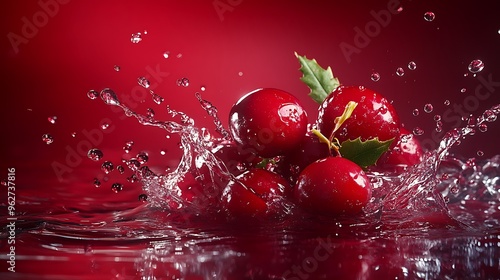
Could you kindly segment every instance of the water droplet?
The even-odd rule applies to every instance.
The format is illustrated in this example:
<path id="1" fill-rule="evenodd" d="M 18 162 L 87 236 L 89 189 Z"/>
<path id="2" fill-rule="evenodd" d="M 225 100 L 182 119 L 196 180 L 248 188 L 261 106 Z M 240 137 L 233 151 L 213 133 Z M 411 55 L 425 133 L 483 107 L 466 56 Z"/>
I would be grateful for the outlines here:
<path id="1" fill-rule="evenodd" d="M 96 188 L 101 186 L 101 183 L 99 179 L 98 178 L 94 178 L 93 183 L 93 184 Z"/>
<path id="2" fill-rule="evenodd" d="M 159 95 L 155 93 L 152 93 L 152 98 L 155 103 L 159 105 L 160 104 L 164 101 L 164 98 Z"/>
<path id="3" fill-rule="evenodd" d="M 378 72 L 372 72 L 371 77 L 370 75 L 371 80 L 375 82 L 379 81 L 381 76 L 380 75 Z"/>
<path id="4" fill-rule="evenodd" d="M 178 53 L 176 57 L 177 58 L 179 59 L 182 58 L 183 54 L 182 53 Z"/>
<path id="5" fill-rule="evenodd" d="M 185 87 L 189 86 L 189 79 L 184 77 L 185 78 L 181 78 L 177 80 L 177 86 L 181 86 Z"/>
<path id="6" fill-rule="evenodd" d="M 49 134 L 43 134 L 42 137 L 43 142 L 44 142 L 48 145 L 53 143 L 54 141 L 53 137 Z"/>
<path id="7" fill-rule="evenodd" d="M 94 148 L 92 149 L 90 149 L 87 154 L 88 158 L 94 161 L 99 161 L 103 156 L 103 152 L 101 150 Z"/>
<path id="8" fill-rule="evenodd" d="M 138 83 L 138 84 L 147 89 L 148 88 L 150 87 L 150 82 L 147 78 L 143 77 L 140 77 L 137 79 Z"/>
<path id="9" fill-rule="evenodd" d="M 400 13 L 403 11 L 403 7 L 401 5 L 399 8 L 398 6 L 397 12 Z"/>
<path id="10" fill-rule="evenodd" d="M 170 54 L 170 52 L 169 51 L 165 51 L 163 54 L 163 56 L 165 59 L 169 58 Z"/>
<path id="11" fill-rule="evenodd" d="M 414 109 L 412 112 L 413 116 L 418 116 L 419 114 L 419 110 L 418 109 Z"/>
<path id="12" fill-rule="evenodd" d="M 424 19 L 429 22 L 433 21 L 435 18 L 435 14 L 432 12 L 426 12 L 424 15 Z"/>
<path id="13" fill-rule="evenodd" d="M 431 113 L 433 110 L 433 105 L 429 103 L 427 104 L 425 104 L 424 107 L 424 112 L 429 113 Z"/>
<path id="14" fill-rule="evenodd" d="M 398 69 L 397 67 L 396 74 L 401 77 L 402 76 L 405 74 L 404 69 L 401 67 L 399 67 Z"/>
<path id="15" fill-rule="evenodd" d="M 471 62 L 468 66 L 468 70 L 472 73 L 477 73 L 483 70 L 484 66 L 485 66 L 483 62 L 481 60 L 477 59 L 472 61 Z"/>
<path id="16" fill-rule="evenodd" d="M 111 188 L 113 192 L 117 193 L 121 191 L 122 191 L 123 187 L 123 185 L 119 183 L 116 183 L 112 184 Z"/>
<path id="17" fill-rule="evenodd" d="M 461 93 L 465 93 L 466 92 L 466 88 L 462 88 L 460 91 Z"/>
<path id="18" fill-rule="evenodd" d="M 126 163 L 129 169 L 131 169 L 133 171 L 137 171 L 137 170 L 140 166 L 141 165 L 139 161 L 135 159 L 132 159 L 126 162 Z"/>
<path id="19" fill-rule="evenodd" d="M 445 106 L 449 106 L 450 104 L 450 100 L 445 100 L 444 103 Z"/>
<path id="20" fill-rule="evenodd" d="M 147 200 L 147 195 L 145 194 L 141 194 L 138 196 L 138 200 L 142 202 L 146 202 Z"/>
<path id="21" fill-rule="evenodd" d="M 116 72 L 119 72 L 121 69 L 122 68 L 118 65 L 114 65 L 114 67 L 113 67 Z"/>
<path id="22" fill-rule="evenodd" d="M 160 150 L 160 155 L 164 156 L 164 154 L 165 156 L 167 152 L 165 151 L 167 150 Z"/>
<path id="23" fill-rule="evenodd" d="M 205 91 L 206 89 L 206 87 L 205 86 L 201 86 L 200 89 L 201 91 Z"/>
<path id="24" fill-rule="evenodd" d="M 110 124 L 109 126 L 109 123 L 105 123 L 107 122 L 101 124 L 101 129 L 106 130 L 108 127 L 109 129 Z"/>
<path id="25" fill-rule="evenodd" d="M 147 108 L 147 112 L 146 114 L 148 118 L 152 119 L 155 115 L 155 111 L 151 108 Z"/>
<path id="26" fill-rule="evenodd" d="M 494 111 L 490 110 L 486 110 L 483 114 L 483 118 L 488 122 L 492 122 L 496 121 L 497 117 L 497 116 Z"/>
<path id="27" fill-rule="evenodd" d="M 99 94 L 98 92 L 94 90 L 91 90 L 87 92 L 87 95 L 89 99 L 93 100 L 98 99 L 96 98 L 100 95 Z"/>
<path id="28" fill-rule="evenodd" d="M 424 130 L 423 129 L 419 127 L 415 127 L 413 130 L 413 134 L 417 136 L 423 135 L 424 134 Z"/>
<path id="29" fill-rule="evenodd" d="M 142 164 L 146 163 L 147 162 L 149 158 L 148 153 L 144 152 L 139 152 L 141 153 L 138 153 L 136 157 L 139 163 Z"/>
<path id="30" fill-rule="evenodd" d="M 76 132 L 72 132 L 71 135 L 71 137 L 75 138 L 77 135 L 77 133 Z"/>
<path id="31" fill-rule="evenodd" d="M 122 165 L 118 165 L 117 168 L 117 169 L 120 174 L 124 174 L 125 170 L 123 166 Z"/>
<path id="32" fill-rule="evenodd" d="M 139 32 L 135 33 L 134 32 L 131 36 L 131 42 L 135 44 L 136 44 L 142 41 L 142 34 Z"/>
<path id="33" fill-rule="evenodd" d="M 238 76 L 241 76 L 239 77 L 243 76 L 243 72 L 239 71 L 241 72 L 238 72 Z"/>
<path id="34" fill-rule="evenodd" d="M 484 156 L 484 152 L 480 150 L 478 150 L 477 153 L 477 155 L 481 157 Z"/>
<path id="35" fill-rule="evenodd" d="M 437 121 L 441 121 L 441 115 L 435 115 L 433 119 L 435 120 L 433 121 L 439 122 Z"/>
<path id="36" fill-rule="evenodd" d="M 116 93 L 112 90 L 108 88 L 104 88 L 100 93 L 100 96 L 101 98 L 106 104 L 111 105 L 119 105 L 120 103 L 117 98 Z"/>
<path id="37" fill-rule="evenodd" d="M 47 118 L 48 120 L 51 124 L 55 124 L 57 120 L 57 116 L 51 116 Z"/>
<path id="38" fill-rule="evenodd" d="M 132 147 L 134 144 L 134 142 L 133 141 L 130 141 L 126 142 L 123 148 L 123 150 L 126 152 L 124 153 L 129 153 L 131 151 Z"/>
<path id="39" fill-rule="evenodd" d="M 127 177 L 127 181 L 131 183 L 134 183 L 138 181 L 138 179 L 136 175 L 134 174 L 133 174 L 129 177 Z"/>
<path id="40" fill-rule="evenodd" d="M 487 124 L 482 123 L 482 125 L 481 123 L 478 127 L 478 130 L 481 132 L 485 132 L 489 129 L 488 128 Z"/>
<path id="41" fill-rule="evenodd" d="M 114 170 L 114 166 L 112 162 L 108 161 L 106 161 L 101 165 L 101 169 L 105 174 L 109 174 L 109 173 Z"/>
<path id="42" fill-rule="evenodd" d="M 416 63 L 414 61 L 410 61 L 408 64 L 408 69 L 411 70 L 415 70 L 416 68 Z"/>

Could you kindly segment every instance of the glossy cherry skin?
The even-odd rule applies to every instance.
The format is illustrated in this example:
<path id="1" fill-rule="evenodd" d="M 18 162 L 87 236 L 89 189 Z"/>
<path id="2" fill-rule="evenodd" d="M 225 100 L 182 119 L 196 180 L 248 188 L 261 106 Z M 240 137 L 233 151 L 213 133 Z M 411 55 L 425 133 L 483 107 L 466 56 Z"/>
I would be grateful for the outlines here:
<path id="1" fill-rule="evenodd" d="M 316 161 L 305 168 L 300 174 L 294 189 L 294 198 L 299 206 L 308 211 L 318 214 L 328 216 L 333 216 L 359 213 L 362 209 L 369 201 L 371 197 L 372 189 L 370 182 L 364 171 L 357 165 L 349 160 L 339 157 L 327 157 L 327 158 Z"/>
<path id="2" fill-rule="evenodd" d="M 361 86 L 339 86 L 324 100 L 319 109 L 318 118 L 318 126 L 323 135 L 329 138 L 335 126 L 335 118 L 341 116 L 350 100 L 358 103 L 350 118 L 346 120 L 342 126 L 335 134 L 341 143 L 348 139 L 354 140 L 360 136 L 362 141 L 377 137 L 382 141 L 395 138 L 399 135 L 400 121 L 395 109 L 386 98 L 372 90 Z"/>
<path id="3" fill-rule="evenodd" d="M 419 141 L 412 133 L 404 128 L 400 128 L 400 134 L 396 140 L 394 141 L 389 150 L 381 156 L 381 157 L 377 162 L 377 166 L 383 166 L 390 165 L 394 166 L 398 165 L 409 166 L 414 165 L 420 162 L 423 154 L 423 151 Z"/>
<path id="4" fill-rule="evenodd" d="M 260 168 L 254 168 L 236 177 L 236 180 L 230 182 L 223 192 L 222 205 L 227 213 L 230 220 L 241 218 L 263 218 L 277 213 L 272 213 L 274 209 L 270 208 L 270 203 L 276 199 L 283 198 L 285 190 L 290 187 L 288 183 L 284 178 L 277 174 Z"/>
<path id="5" fill-rule="evenodd" d="M 242 97 L 231 109 L 229 119 L 229 129 L 236 143 L 242 146 L 244 149 L 262 157 L 268 158 L 280 155 L 295 148 L 301 140 L 307 129 L 308 122 L 306 113 L 300 104 L 298 99 L 289 93 L 278 89 L 262 88 L 251 92 Z"/>

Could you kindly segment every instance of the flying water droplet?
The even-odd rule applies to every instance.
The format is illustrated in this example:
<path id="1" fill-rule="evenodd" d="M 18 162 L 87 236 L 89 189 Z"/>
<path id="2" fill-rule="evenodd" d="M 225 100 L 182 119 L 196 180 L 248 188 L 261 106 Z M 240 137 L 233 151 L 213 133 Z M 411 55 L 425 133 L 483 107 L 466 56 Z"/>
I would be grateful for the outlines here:
<path id="1" fill-rule="evenodd" d="M 114 67 L 113 67 L 116 72 L 119 72 L 121 69 L 122 68 L 118 65 L 114 65 Z"/>
<path id="2" fill-rule="evenodd" d="M 123 150 L 126 152 L 124 153 L 129 153 L 131 151 L 132 147 L 134 144 L 134 142 L 133 141 L 130 141 L 126 142 L 123 148 Z"/>
<path id="3" fill-rule="evenodd" d="M 114 170 L 114 166 L 112 162 L 108 161 L 106 161 L 101 165 L 101 169 L 105 174 L 109 174 L 109 173 Z"/>
<path id="4" fill-rule="evenodd" d="M 177 86 L 181 86 L 185 87 L 189 86 L 189 79 L 184 77 L 185 78 L 181 78 L 177 80 Z"/>
<path id="5" fill-rule="evenodd" d="M 461 93 L 465 93 L 466 92 L 466 88 L 462 88 L 460 91 Z"/>
<path id="6" fill-rule="evenodd" d="M 51 124 L 55 124 L 57 120 L 57 116 L 51 116 L 47 118 L 48 120 Z"/>
<path id="7" fill-rule="evenodd" d="M 101 186 L 101 182 L 100 181 L 98 178 L 94 178 L 93 183 L 93 185 L 97 188 Z"/>
<path id="8" fill-rule="evenodd" d="M 179 59 L 182 58 L 183 54 L 182 53 L 178 53 L 176 57 L 177 58 Z"/>
<path id="9" fill-rule="evenodd" d="M 404 76 L 405 72 L 403 68 L 401 67 L 399 67 L 398 69 L 397 67 L 396 74 L 401 77 L 402 76 Z"/>
<path id="10" fill-rule="evenodd" d="M 108 88 L 104 88 L 100 93 L 100 96 L 101 98 L 106 104 L 111 105 L 119 105 L 120 103 L 117 98 L 116 93 L 112 90 Z"/>
<path id="11" fill-rule="evenodd" d="M 87 154 L 88 158 L 94 161 L 99 161 L 103 156 L 103 152 L 101 150 L 94 148 L 92 149 L 90 149 Z"/>
<path id="12" fill-rule="evenodd" d="M 449 101 L 451 100 L 445 100 L 444 103 L 445 106 L 449 106 L 451 102 Z"/>
<path id="13" fill-rule="evenodd" d="M 163 51 L 163 56 L 165 59 L 169 58 L 170 54 L 170 52 L 169 51 L 165 51 L 164 53 Z"/>
<path id="14" fill-rule="evenodd" d="M 96 98 L 100 95 L 99 94 L 98 92 L 94 90 L 91 90 L 87 92 L 87 95 L 89 99 L 93 100 L 98 99 Z"/>
<path id="15" fill-rule="evenodd" d="M 164 98 L 159 95 L 155 93 L 152 93 L 152 98 L 155 103 L 159 105 L 164 101 Z"/>
<path id="16" fill-rule="evenodd" d="M 238 72 L 238 76 L 241 76 L 239 77 L 243 76 L 243 72 L 239 71 L 241 72 Z"/>
<path id="17" fill-rule="evenodd" d="M 43 134 L 42 137 L 43 142 L 44 142 L 48 145 L 53 143 L 54 141 L 53 137 L 49 134 Z"/>
<path id="18" fill-rule="evenodd" d="M 372 72 L 371 77 L 370 75 L 371 80 L 375 82 L 379 81 L 381 77 L 379 73 L 377 72 Z"/>
<path id="19" fill-rule="evenodd" d="M 109 126 L 109 123 L 105 123 L 107 122 L 101 124 L 101 129 L 105 130 L 109 128 L 110 124 Z"/>
<path id="20" fill-rule="evenodd" d="M 164 154 L 165 156 L 167 152 L 165 151 L 167 150 L 160 150 L 160 155 L 164 156 Z"/>
<path id="21" fill-rule="evenodd" d="M 141 164 L 145 164 L 148 161 L 149 157 L 147 153 L 145 152 L 142 152 L 138 153 L 136 157 L 138 162 Z"/>
<path id="22" fill-rule="evenodd" d="M 75 138 L 77 135 L 77 133 L 76 132 L 72 132 L 71 135 L 71 137 Z"/>
<path id="23" fill-rule="evenodd" d="M 206 87 L 205 86 L 201 86 L 200 89 L 201 91 L 205 91 L 206 89 Z"/>
<path id="24" fill-rule="evenodd" d="M 143 77 L 140 77 L 137 79 L 138 83 L 138 84 L 147 89 L 148 88 L 150 87 L 150 82 L 147 78 Z"/>
<path id="25" fill-rule="evenodd" d="M 116 183 L 112 184 L 111 188 L 113 192 L 117 193 L 121 191 L 122 191 L 123 187 L 123 185 L 119 183 Z"/>
<path id="26" fill-rule="evenodd" d="M 488 128 L 487 124 L 482 123 L 482 125 L 481 123 L 478 127 L 478 130 L 481 132 L 485 132 L 489 129 Z"/>
<path id="27" fill-rule="evenodd" d="M 424 15 L 424 19 L 429 22 L 431 22 L 435 19 L 435 15 L 434 13 L 429 11 L 430 12 L 426 12 Z"/>
<path id="28" fill-rule="evenodd" d="M 410 61 L 408 64 L 408 69 L 411 70 L 415 70 L 416 68 L 416 63 L 414 61 Z"/>
<path id="29" fill-rule="evenodd" d="M 433 110 L 433 105 L 429 103 L 427 104 L 425 104 L 424 107 L 424 112 L 429 113 L 431 113 Z"/>
<path id="30" fill-rule="evenodd" d="M 468 70 L 472 73 L 476 73 L 481 72 L 484 68 L 485 65 L 484 64 L 481 60 L 477 59 L 472 61 L 471 62 L 468 66 Z"/>
<path id="31" fill-rule="evenodd" d="M 484 152 L 482 150 L 478 150 L 477 153 L 477 155 L 481 157 L 484 156 Z"/>
<path id="32" fill-rule="evenodd" d="M 134 32 L 131 36 L 131 42 L 135 44 L 136 44 L 142 41 L 142 34 L 139 32 L 135 33 Z"/>
<path id="33" fill-rule="evenodd" d="M 415 127 L 413 130 L 413 134 L 417 136 L 423 135 L 424 134 L 424 130 L 423 129 L 419 127 Z"/>
<path id="34" fill-rule="evenodd" d="M 492 122 L 496 121 L 497 117 L 497 116 L 494 111 L 490 110 L 486 110 L 483 114 L 483 118 L 488 122 Z"/>
<path id="35" fill-rule="evenodd" d="M 412 112 L 413 116 L 418 116 L 420 112 L 419 111 L 418 109 L 414 109 Z"/>
<path id="36" fill-rule="evenodd" d="M 396 13 L 401 13 L 403 11 L 403 7 L 401 6 L 399 7 L 398 7 L 396 11 L 398 12 Z"/>
<path id="37" fill-rule="evenodd" d="M 147 196 L 146 194 L 141 194 L 138 196 L 138 200 L 142 202 L 146 202 L 148 197 Z"/>
<path id="38" fill-rule="evenodd" d="M 125 170 L 123 166 L 122 165 L 118 165 L 117 168 L 117 169 L 120 174 L 124 174 Z"/>

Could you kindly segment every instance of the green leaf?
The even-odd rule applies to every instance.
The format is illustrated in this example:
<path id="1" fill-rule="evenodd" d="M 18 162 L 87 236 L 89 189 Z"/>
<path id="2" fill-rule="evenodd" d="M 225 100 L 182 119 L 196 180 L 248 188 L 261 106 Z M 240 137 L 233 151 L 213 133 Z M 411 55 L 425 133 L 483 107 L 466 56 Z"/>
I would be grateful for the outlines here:
<path id="1" fill-rule="evenodd" d="M 326 97 L 335 89 L 340 85 L 338 78 L 334 77 L 331 68 L 324 69 L 317 63 L 315 59 L 309 60 L 304 56 L 300 56 L 295 51 L 295 55 L 298 59 L 301 65 L 300 71 L 304 74 L 300 79 L 311 89 L 309 96 L 313 99 L 318 103 L 321 104 Z"/>
<path id="2" fill-rule="evenodd" d="M 388 150 L 391 144 L 394 140 L 394 138 L 389 140 L 383 141 L 378 140 L 378 137 L 364 141 L 362 141 L 359 137 L 354 140 L 347 140 L 341 143 L 340 154 L 341 152 L 342 157 L 346 158 L 354 162 L 360 166 L 364 168 L 375 164 L 382 154 Z"/>

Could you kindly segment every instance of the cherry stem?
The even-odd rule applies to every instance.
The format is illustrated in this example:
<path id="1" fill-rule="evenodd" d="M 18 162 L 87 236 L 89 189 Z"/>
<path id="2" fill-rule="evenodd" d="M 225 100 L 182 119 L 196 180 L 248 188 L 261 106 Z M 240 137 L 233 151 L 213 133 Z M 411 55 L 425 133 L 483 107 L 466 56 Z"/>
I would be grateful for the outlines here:
<path id="1" fill-rule="evenodd" d="M 320 141 L 321 142 L 327 144 L 329 148 L 329 152 L 331 156 L 332 155 L 331 150 L 333 149 L 339 157 L 340 156 L 341 156 L 339 149 L 340 148 L 336 145 L 325 136 L 318 130 L 314 129 L 312 129 L 311 132 L 315 135 L 317 136 Z M 336 141 L 337 143 L 339 142 L 337 141 Z"/>

